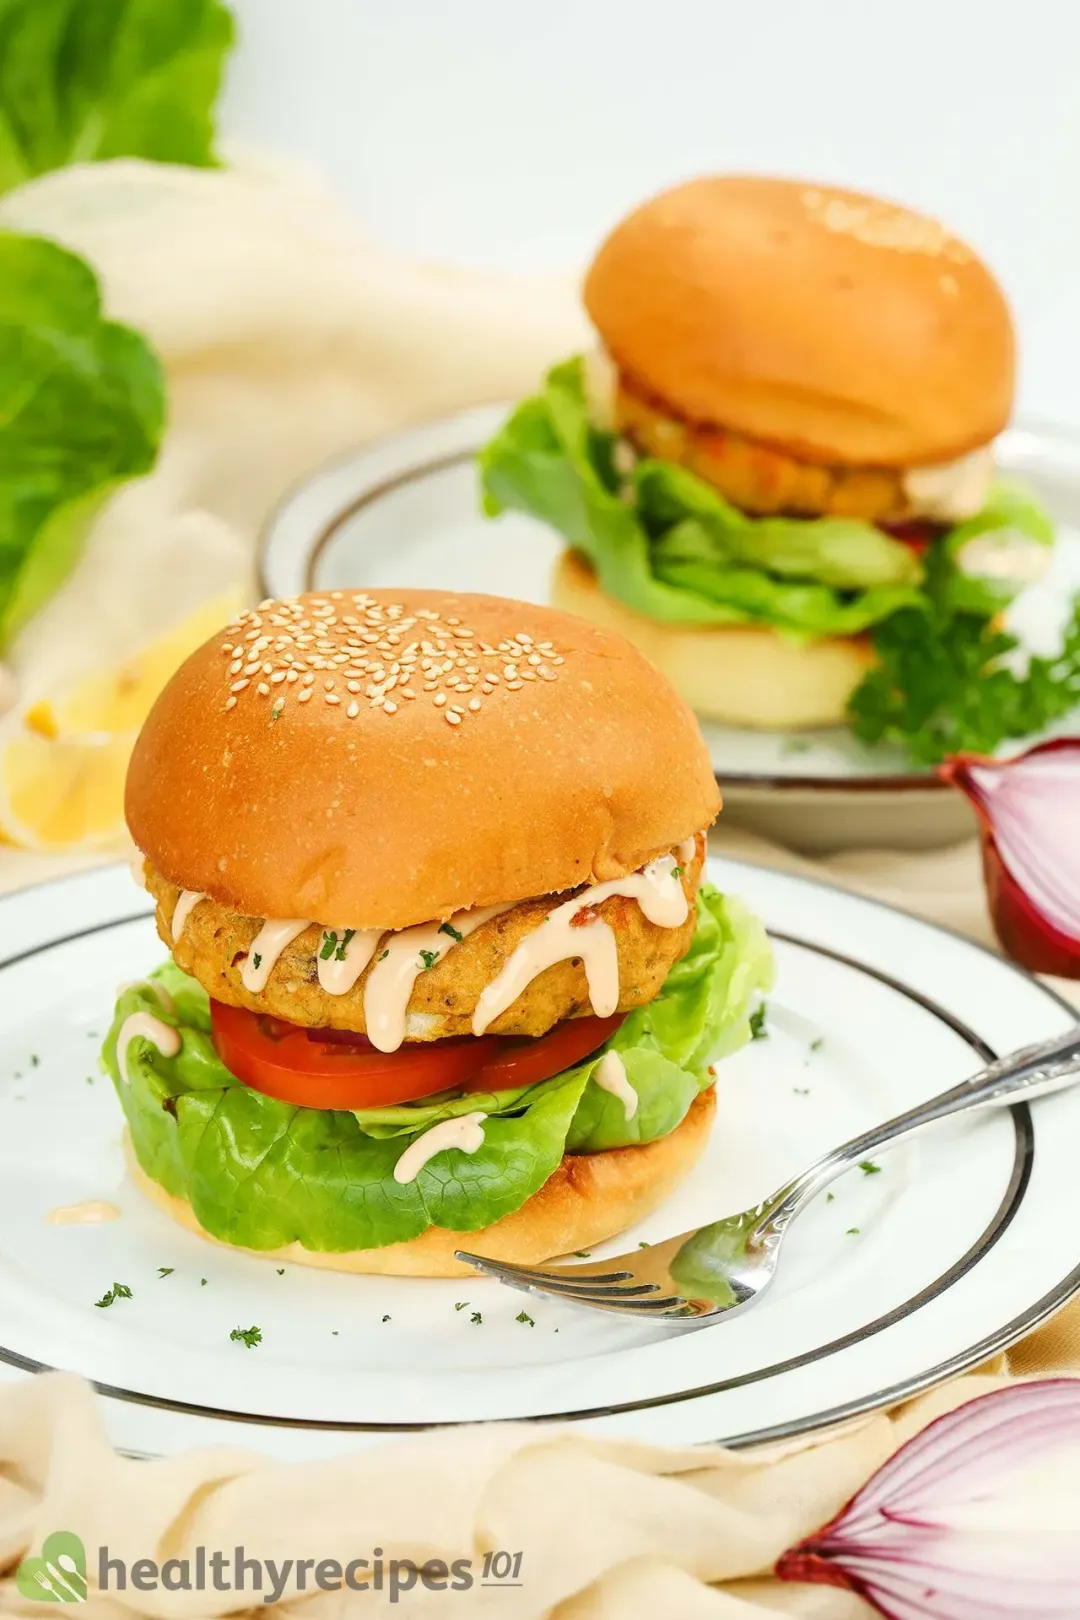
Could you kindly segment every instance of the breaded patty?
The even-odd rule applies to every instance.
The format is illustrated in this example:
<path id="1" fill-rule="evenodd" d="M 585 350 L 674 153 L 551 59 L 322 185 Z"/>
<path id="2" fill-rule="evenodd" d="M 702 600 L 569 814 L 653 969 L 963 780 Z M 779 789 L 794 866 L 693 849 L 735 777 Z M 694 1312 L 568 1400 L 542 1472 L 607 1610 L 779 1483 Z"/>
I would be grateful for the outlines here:
<path id="1" fill-rule="evenodd" d="M 802 461 L 782 449 L 718 427 L 692 423 L 678 418 L 669 408 L 620 375 L 615 399 L 614 426 L 641 452 L 682 465 L 710 484 L 740 509 L 757 514 L 835 515 L 881 524 L 900 524 L 916 516 L 903 486 L 903 470 L 886 468 L 829 466 Z"/>
<path id="2" fill-rule="evenodd" d="M 240 915 L 206 898 L 193 908 L 176 942 L 169 927 L 180 891 L 146 863 L 145 885 L 157 903 L 156 926 L 178 965 L 198 980 L 214 999 L 309 1027 L 365 1032 L 364 989 L 382 946 L 350 992 L 330 995 L 318 982 L 318 953 L 322 940 L 321 926 L 313 923 L 283 950 L 263 991 L 252 994 L 241 981 L 241 969 L 263 920 Z M 528 899 L 483 924 L 417 977 L 407 1008 L 406 1039 L 424 1041 L 472 1033 L 472 1015 L 482 990 L 493 981 L 518 944 L 569 894 Z M 704 839 L 698 838 L 694 858 L 683 865 L 681 883 L 691 903 L 686 923 L 674 929 L 649 923 L 635 899 L 615 896 L 588 910 L 587 921 L 599 917 L 613 929 L 617 940 L 621 1012 L 654 1000 L 672 966 L 688 952 L 695 924 L 694 898 L 704 859 Z M 592 1014 L 584 966 L 579 957 L 558 963 L 537 975 L 512 1005 L 489 1026 L 489 1033 L 537 1037 L 564 1019 Z"/>

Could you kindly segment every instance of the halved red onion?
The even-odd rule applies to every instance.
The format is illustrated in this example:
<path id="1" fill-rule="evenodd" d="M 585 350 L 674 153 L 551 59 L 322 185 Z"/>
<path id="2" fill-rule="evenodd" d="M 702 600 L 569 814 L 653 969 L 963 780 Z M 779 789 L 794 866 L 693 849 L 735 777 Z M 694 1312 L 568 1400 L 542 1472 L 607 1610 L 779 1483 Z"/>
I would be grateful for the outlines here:
<path id="1" fill-rule="evenodd" d="M 1080 1380 L 1061 1379 L 1011 1386 L 976 1399 L 935 1421 L 896 1453 L 828 1526 L 784 1555 L 775 1568 L 781 1580 L 841 1586 L 855 1592 L 893 1620 L 1074 1620 L 1080 1615 Z"/>
<path id="2" fill-rule="evenodd" d="M 966 794 L 978 811 L 984 871 L 995 929 L 1006 952 L 1031 970 L 1080 979 L 1080 737 L 1050 740 L 1008 761 L 960 754 L 939 767 L 938 774 Z"/>

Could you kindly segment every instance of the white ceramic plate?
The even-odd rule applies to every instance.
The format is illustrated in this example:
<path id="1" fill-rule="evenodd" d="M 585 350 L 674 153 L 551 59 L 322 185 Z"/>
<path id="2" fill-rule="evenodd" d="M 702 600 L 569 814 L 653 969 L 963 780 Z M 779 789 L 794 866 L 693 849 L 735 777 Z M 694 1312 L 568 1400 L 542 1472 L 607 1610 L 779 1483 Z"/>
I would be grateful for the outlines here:
<path id="1" fill-rule="evenodd" d="M 516 513 L 488 522 L 479 511 L 474 457 L 505 416 L 505 406 L 482 408 L 406 433 L 331 463 L 290 495 L 274 513 L 261 540 L 259 567 L 264 595 L 291 595 L 308 589 L 411 586 L 488 592 L 545 602 L 561 541 L 549 528 Z M 705 723 L 703 727 L 717 774 L 723 782 L 729 820 L 744 821 L 796 848 L 819 850 L 862 844 L 919 847 L 949 842 L 974 829 L 967 802 L 924 772 L 914 772 L 901 751 L 888 747 L 867 749 L 841 728 L 806 733 L 758 733 Z M 1060 522 L 1060 538 L 1052 574 L 1026 597 L 1018 626 L 1036 642 L 1053 644 L 1053 631 L 1080 583 L 1080 440 L 1057 429 L 1034 427 L 1012 429 L 998 442 L 999 463 L 1031 484 Z"/>
<path id="2" fill-rule="evenodd" d="M 971 1365 L 1021 1336 L 1080 1288 L 1075 1235 L 1080 1226 L 1080 1091 L 949 1126 L 883 1159 L 880 1174 L 851 1173 L 795 1227 L 775 1289 L 753 1311 L 702 1331 L 672 1332 L 545 1302 L 530 1303 L 492 1282 L 341 1277 L 237 1254 L 186 1234 L 144 1201 L 123 1174 L 120 1108 L 96 1061 L 118 983 L 144 974 L 162 958 L 144 894 L 114 867 L 19 893 L 0 903 L 0 1376 L 12 1378 L 46 1367 L 71 1368 L 97 1381 L 115 1443 L 139 1453 L 213 1442 L 252 1444 L 284 1457 L 316 1456 L 419 1426 L 517 1418 L 570 1421 L 589 1430 L 665 1442 L 748 1441 L 803 1432 L 890 1402 Z M 985 1057 L 1069 1026 L 1069 1009 L 1028 975 L 974 945 L 867 900 L 744 864 L 713 863 L 712 879 L 747 898 L 776 934 L 780 974 L 769 1017 L 771 1033 L 721 1067 L 718 1119 L 707 1155 L 677 1196 L 608 1252 L 685 1229 L 756 1201 L 823 1148 L 965 1076 Z M 116 1202 L 122 1218 L 99 1226 L 51 1226 L 49 1211 L 90 1198 Z M 229 1340 L 234 1327 L 263 1329 L 258 1349 Z M 115 1281 L 133 1292 L 104 1310 L 94 1304 Z"/>

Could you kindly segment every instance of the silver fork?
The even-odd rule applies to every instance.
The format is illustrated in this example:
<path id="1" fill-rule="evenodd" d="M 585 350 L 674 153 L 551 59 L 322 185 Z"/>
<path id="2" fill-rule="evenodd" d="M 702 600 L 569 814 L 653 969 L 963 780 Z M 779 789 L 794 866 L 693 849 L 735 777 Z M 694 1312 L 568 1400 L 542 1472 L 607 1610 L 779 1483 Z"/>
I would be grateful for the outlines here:
<path id="1" fill-rule="evenodd" d="M 455 1257 L 512 1287 L 559 1298 L 593 1309 L 682 1326 L 707 1324 L 749 1307 L 759 1299 L 775 1275 L 782 1241 L 793 1221 L 824 1188 L 853 1166 L 940 1120 L 972 1109 L 1019 1104 L 1070 1086 L 1080 1078 L 1080 1024 L 1063 1035 L 996 1060 L 968 1080 L 831 1151 L 755 1207 L 653 1245 L 594 1264 L 531 1268 L 498 1261 L 460 1249 Z"/>

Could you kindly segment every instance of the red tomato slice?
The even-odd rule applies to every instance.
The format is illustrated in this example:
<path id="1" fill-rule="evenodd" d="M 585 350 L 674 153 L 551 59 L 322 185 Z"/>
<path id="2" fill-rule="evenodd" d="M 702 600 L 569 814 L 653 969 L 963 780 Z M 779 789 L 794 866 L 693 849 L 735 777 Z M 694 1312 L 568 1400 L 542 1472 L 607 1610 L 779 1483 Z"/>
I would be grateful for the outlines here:
<path id="1" fill-rule="evenodd" d="M 211 1000 L 212 1040 L 221 1060 L 233 1075 L 251 1088 L 289 1104 L 320 1109 L 363 1109 L 413 1101 L 444 1090 L 489 1091 L 530 1085 L 568 1068 L 606 1041 L 622 1021 L 622 1016 L 568 1020 L 537 1040 L 463 1037 L 427 1043 L 409 1043 L 391 1053 L 380 1052 L 362 1035 L 336 1030 L 310 1030 Z"/>
<path id="2" fill-rule="evenodd" d="M 466 1090 L 498 1091 L 531 1085 L 572 1067 L 603 1045 L 620 1026 L 626 1014 L 605 1018 L 592 1016 L 566 1020 L 538 1039 L 500 1038 L 496 1053 L 488 1058 L 475 1080 L 468 1082 Z"/>
<path id="3" fill-rule="evenodd" d="M 925 555 L 935 536 L 935 529 L 929 524 L 918 520 L 889 527 L 887 531 L 893 538 L 902 542 L 919 556 Z"/>

